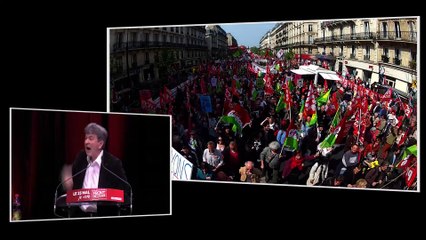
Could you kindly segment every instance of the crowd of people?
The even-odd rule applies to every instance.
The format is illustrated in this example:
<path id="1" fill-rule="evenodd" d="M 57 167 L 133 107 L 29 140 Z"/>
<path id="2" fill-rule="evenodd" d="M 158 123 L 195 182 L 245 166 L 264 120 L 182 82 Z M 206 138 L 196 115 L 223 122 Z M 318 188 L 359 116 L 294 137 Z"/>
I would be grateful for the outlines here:
<path id="1" fill-rule="evenodd" d="M 341 76 L 341 81 L 324 80 L 321 84 L 314 85 L 312 80 L 302 79 L 289 70 L 299 67 L 302 62 L 287 62 L 272 58 L 263 59 L 247 51 L 243 56 L 206 63 L 193 70 L 192 78 L 177 88 L 174 96 L 160 97 L 161 106 L 155 111 L 172 115 L 172 146 L 193 164 L 192 179 L 211 181 L 219 181 L 326 186 L 397 189 L 416 189 L 416 180 L 407 181 L 406 172 L 417 167 L 417 156 L 412 149 L 417 145 L 417 121 L 416 100 L 405 104 L 396 94 L 388 93 L 383 95 L 372 93 L 366 80 L 351 75 Z M 210 96 L 211 109 L 207 110 L 200 100 L 201 96 Z M 266 73 L 253 68 L 253 61 L 258 66 L 266 62 Z M 237 122 L 228 121 L 231 112 L 238 114 Z"/>

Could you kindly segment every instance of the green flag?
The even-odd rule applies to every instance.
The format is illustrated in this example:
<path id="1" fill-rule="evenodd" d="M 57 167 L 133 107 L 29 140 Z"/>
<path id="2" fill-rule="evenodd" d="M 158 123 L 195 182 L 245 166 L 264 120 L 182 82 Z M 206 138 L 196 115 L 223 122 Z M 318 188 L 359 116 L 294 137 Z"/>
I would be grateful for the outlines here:
<path id="1" fill-rule="evenodd" d="M 314 113 L 311 118 L 310 123 L 309 121 L 308 126 L 312 126 L 317 123 L 317 113 Z"/>
<path id="2" fill-rule="evenodd" d="M 236 83 L 236 88 L 239 89 L 241 88 L 241 85 L 239 80 L 235 79 Z"/>
<path id="3" fill-rule="evenodd" d="M 332 126 L 335 127 L 336 127 L 338 123 L 339 123 L 341 119 L 340 106 L 338 107 L 340 108 L 338 108 L 332 121 Z"/>
<path id="4" fill-rule="evenodd" d="M 234 125 L 232 126 L 232 130 L 235 132 L 239 131 L 238 130 L 238 125 L 239 125 L 237 121 L 234 116 L 228 116 L 226 115 L 221 117 L 221 121 Z"/>
<path id="5" fill-rule="evenodd" d="M 275 68 L 277 71 L 280 71 L 280 66 L 281 65 L 277 64 L 276 63 Z"/>
<path id="6" fill-rule="evenodd" d="M 413 145 L 411 146 L 406 148 L 402 157 L 402 159 L 406 159 L 404 158 L 409 155 L 413 155 L 417 157 L 417 145 Z"/>
<path id="7" fill-rule="evenodd" d="M 296 129 L 290 129 L 288 135 L 286 138 L 283 144 L 283 146 L 284 150 L 289 151 L 294 151 L 298 149 L 297 131 Z"/>
<path id="8" fill-rule="evenodd" d="M 320 148 L 328 148 L 333 146 L 335 142 L 340 131 L 341 127 L 339 126 L 330 134 L 319 144 Z"/>
<path id="9" fill-rule="evenodd" d="M 319 107 L 326 104 L 328 100 L 330 95 L 331 89 L 329 90 L 324 94 L 323 94 L 319 97 L 316 99 L 317 104 L 318 102 L 318 107 Z"/>
<path id="10" fill-rule="evenodd" d="M 305 105 L 304 100 L 302 100 L 300 109 L 299 114 L 302 113 L 303 113 L 304 107 Z"/>
<path id="11" fill-rule="evenodd" d="M 281 111 L 281 110 L 285 108 L 284 97 L 284 96 L 282 93 L 281 96 L 278 102 L 275 110 L 277 113 Z"/>
<path id="12" fill-rule="evenodd" d="M 252 95 L 252 100 L 255 101 L 258 95 L 258 92 L 256 88 L 253 88 Z"/>
<path id="13" fill-rule="evenodd" d="M 293 83 L 293 81 L 289 80 L 288 81 L 288 87 L 290 91 L 293 91 L 295 87 Z"/>

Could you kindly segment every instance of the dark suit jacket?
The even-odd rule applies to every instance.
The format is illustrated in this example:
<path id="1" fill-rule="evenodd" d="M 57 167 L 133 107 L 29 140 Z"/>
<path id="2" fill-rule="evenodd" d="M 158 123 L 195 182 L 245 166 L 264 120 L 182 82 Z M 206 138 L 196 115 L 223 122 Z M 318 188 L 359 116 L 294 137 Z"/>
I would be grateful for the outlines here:
<path id="1" fill-rule="evenodd" d="M 125 203 L 129 203 L 130 199 L 130 189 L 128 185 L 108 171 L 109 170 L 127 182 L 127 179 L 122 164 L 121 160 L 104 150 L 103 152 L 102 161 L 100 169 L 99 178 L 98 188 L 108 188 L 119 189 L 124 190 L 124 197 Z M 81 171 L 82 172 L 73 177 L 73 189 L 82 189 L 86 170 L 83 170 L 88 166 L 87 156 L 84 150 L 79 152 L 73 164 L 72 171 L 73 175 Z M 102 214 L 106 207 L 98 204 L 98 213 Z M 109 213 L 106 215 L 110 215 Z M 107 168 L 108 170 L 104 169 Z"/>

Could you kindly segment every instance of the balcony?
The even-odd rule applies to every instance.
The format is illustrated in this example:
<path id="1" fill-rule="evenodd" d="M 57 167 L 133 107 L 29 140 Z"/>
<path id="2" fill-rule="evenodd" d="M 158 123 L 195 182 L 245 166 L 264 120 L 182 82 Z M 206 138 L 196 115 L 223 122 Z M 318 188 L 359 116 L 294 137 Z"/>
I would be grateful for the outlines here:
<path id="1" fill-rule="evenodd" d="M 364 55 L 364 61 L 370 61 L 370 55 Z"/>
<path id="2" fill-rule="evenodd" d="M 131 50 L 141 49 L 152 48 L 201 48 L 205 48 L 205 46 L 199 46 L 194 44 L 176 43 L 168 42 L 154 41 L 150 42 L 142 41 L 134 41 L 132 42 L 128 42 L 116 43 L 113 45 L 112 52 L 116 52 L 125 51 L 126 49 Z"/>
<path id="3" fill-rule="evenodd" d="M 399 66 L 400 64 L 401 66 L 401 59 L 397 58 L 394 58 L 394 64 Z"/>
<path id="4" fill-rule="evenodd" d="M 394 31 L 382 31 L 377 34 L 377 39 L 380 40 L 387 41 L 385 40 L 394 41 L 402 41 L 406 42 L 417 43 L 417 32 L 403 31 L 398 32 Z"/>
<path id="5" fill-rule="evenodd" d="M 389 57 L 385 55 L 382 55 L 381 58 L 382 58 L 382 62 L 385 63 L 389 63 Z"/>
<path id="6" fill-rule="evenodd" d="M 356 55 L 354 54 L 350 54 L 349 58 L 352 59 L 356 59 Z"/>
<path id="7" fill-rule="evenodd" d="M 349 34 L 344 34 L 336 36 L 332 36 L 316 38 L 314 41 L 316 44 L 327 43 L 337 42 L 348 41 L 368 41 L 372 40 L 376 38 L 376 34 L 372 32 L 359 32 L 361 33 Z"/>

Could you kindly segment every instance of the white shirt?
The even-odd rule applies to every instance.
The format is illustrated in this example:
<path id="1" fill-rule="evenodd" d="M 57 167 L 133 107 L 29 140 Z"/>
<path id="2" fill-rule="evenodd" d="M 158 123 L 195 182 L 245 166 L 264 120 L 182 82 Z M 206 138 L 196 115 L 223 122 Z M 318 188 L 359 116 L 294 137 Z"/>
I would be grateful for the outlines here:
<path id="1" fill-rule="evenodd" d="M 102 162 L 103 150 L 102 150 L 96 159 L 92 163 L 89 159 L 89 157 L 87 157 L 88 165 L 91 164 L 89 168 L 87 168 L 85 175 L 85 177 L 83 183 L 83 189 L 96 188 L 98 188 L 99 181 L 100 167 Z M 97 207 L 96 203 L 92 203 L 90 204 L 82 204 L 80 207 L 83 212 L 97 212 Z"/>

